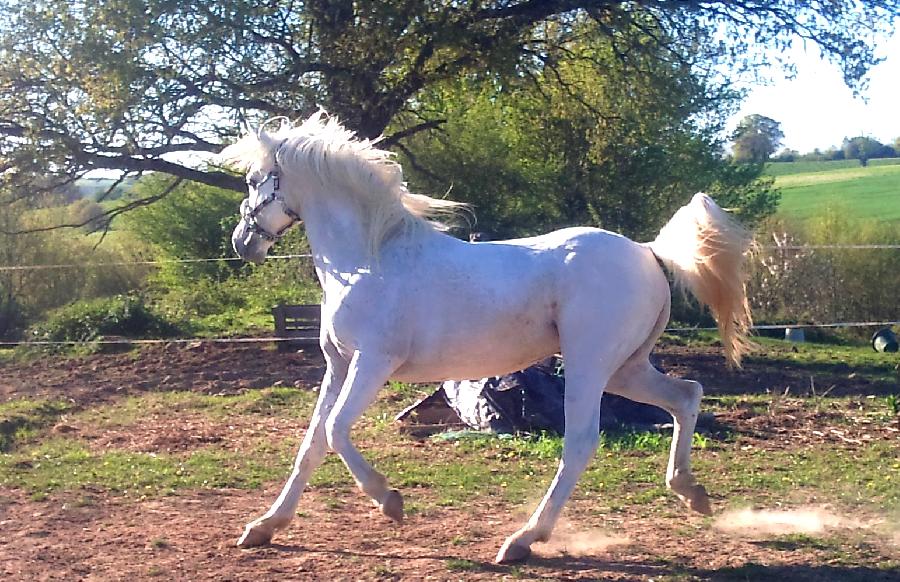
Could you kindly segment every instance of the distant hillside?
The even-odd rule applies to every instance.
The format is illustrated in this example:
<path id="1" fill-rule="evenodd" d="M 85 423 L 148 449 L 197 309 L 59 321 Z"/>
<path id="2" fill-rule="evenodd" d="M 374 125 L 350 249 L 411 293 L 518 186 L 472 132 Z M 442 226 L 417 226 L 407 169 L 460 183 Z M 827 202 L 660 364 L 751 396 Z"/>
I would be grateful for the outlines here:
<path id="1" fill-rule="evenodd" d="M 857 168 L 861 167 L 858 160 L 853 159 L 849 160 L 815 161 L 781 162 L 767 164 L 764 174 L 771 176 L 780 176 L 800 173 L 819 172 L 824 172 L 837 169 L 852 168 Z M 881 158 L 869 160 L 869 166 L 895 165 L 900 164 L 900 158 Z"/>
<path id="2" fill-rule="evenodd" d="M 81 197 L 95 199 L 99 196 L 105 194 L 109 188 L 115 184 L 116 180 L 111 178 L 82 178 L 75 183 Z M 118 185 L 113 193 L 105 199 L 107 200 L 116 199 L 126 192 L 133 186 L 137 179 L 135 178 L 128 178 Z"/>
<path id="3" fill-rule="evenodd" d="M 834 209 L 854 218 L 872 218 L 880 220 L 900 221 L 900 159 L 871 160 L 868 167 L 862 167 L 857 160 L 818 162 L 802 162 L 774 163 L 767 166 L 765 173 L 775 177 L 775 185 L 781 190 L 782 198 L 779 213 L 787 217 L 808 218 L 818 215 L 828 209 Z"/>

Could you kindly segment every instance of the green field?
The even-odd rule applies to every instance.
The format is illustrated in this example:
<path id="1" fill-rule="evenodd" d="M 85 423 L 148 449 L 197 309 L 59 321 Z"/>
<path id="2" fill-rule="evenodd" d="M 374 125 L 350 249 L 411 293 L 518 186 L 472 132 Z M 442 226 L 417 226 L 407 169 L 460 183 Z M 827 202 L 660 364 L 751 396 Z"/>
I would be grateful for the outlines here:
<path id="1" fill-rule="evenodd" d="M 885 221 L 900 221 L 900 159 L 871 160 L 869 167 L 863 167 L 855 160 L 824 162 L 798 162 L 769 164 L 765 173 L 775 177 L 775 184 L 783 195 L 778 213 L 785 217 L 805 219 L 811 218 L 829 210 L 836 211 L 850 218 L 875 219 Z"/>

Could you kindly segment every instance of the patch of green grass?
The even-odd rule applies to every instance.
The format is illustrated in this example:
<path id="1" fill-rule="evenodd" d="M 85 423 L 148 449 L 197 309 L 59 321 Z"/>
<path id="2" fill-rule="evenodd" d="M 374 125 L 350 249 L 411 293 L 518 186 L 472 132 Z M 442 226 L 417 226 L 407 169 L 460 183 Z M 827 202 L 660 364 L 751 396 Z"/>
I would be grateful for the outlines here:
<path id="1" fill-rule="evenodd" d="M 768 176 L 785 176 L 789 175 L 828 172 L 835 170 L 854 169 L 862 167 L 858 160 L 853 159 L 849 160 L 813 161 L 782 162 L 767 164 L 763 173 Z M 900 164 L 900 158 L 884 158 L 882 159 L 873 159 L 868 162 L 869 167 L 887 166 Z"/>
<path id="2" fill-rule="evenodd" d="M 549 476 L 550 463 L 527 467 L 522 462 L 488 463 L 473 463 L 469 455 L 445 454 L 432 456 L 431 461 L 426 457 L 415 457 L 400 453 L 373 457 L 376 467 L 389 477 L 391 484 L 402 489 L 423 488 L 431 490 L 437 497 L 436 504 L 445 506 L 463 504 L 471 499 L 472 492 L 476 491 L 512 501 L 521 501 L 535 492 L 535 480 L 543 480 Z"/>
<path id="3" fill-rule="evenodd" d="M 757 337 L 753 339 L 762 346 L 764 351 L 747 357 L 748 362 L 757 361 L 770 364 L 774 363 L 789 366 L 793 369 L 804 369 L 811 374 L 820 373 L 847 374 L 853 373 L 873 381 L 896 382 L 898 378 L 895 361 L 873 350 L 870 345 L 827 344 L 811 342 L 795 344 L 772 338 Z"/>
<path id="4" fill-rule="evenodd" d="M 842 540 L 827 540 L 823 538 L 802 533 L 779 535 L 774 539 L 757 542 L 757 545 L 765 546 L 784 551 L 792 551 L 803 548 L 809 548 L 821 550 L 831 550 L 840 549 L 842 545 Z"/>
<path id="5" fill-rule="evenodd" d="M 252 390 L 236 396 L 216 396 L 184 391 L 158 392 L 129 397 L 78 414 L 73 417 L 79 421 L 102 427 L 121 427 L 136 423 L 149 414 L 158 413 L 197 412 L 216 420 L 247 414 L 275 415 L 293 417 L 301 417 L 308 416 L 317 396 L 315 392 L 309 390 L 284 387 L 275 387 L 259 390 Z"/>
<path id="6" fill-rule="evenodd" d="M 384 577 L 393 578 L 395 575 L 395 573 L 389 564 L 376 564 L 372 569 L 373 574 L 377 577 Z"/>
<path id="7" fill-rule="evenodd" d="M 900 414 L 900 397 L 898 397 L 898 394 L 890 394 L 885 397 L 885 404 L 887 405 L 888 409 L 893 416 Z"/>
<path id="8" fill-rule="evenodd" d="M 546 433 L 541 433 L 536 435 L 498 436 L 491 433 L 473 432 L 463 433 L 458 443 L 465 450 L 478 450 L 493 449 L 501 456 L 508 459 L 513 458 L 559 459 L 562 453 L 564 441 L 562 436 Z M 598 447 L 599 452 L 610 451 L 614 452 L 625 451 L 667 451 L 671 443 L 671 436 L 660 432 L 650 431 L 633 431 L 626 430 L 610 432 L 606 431 L 601 432 Z"/>
<path id="9" fill-rule="evenodd" d="M 478 570 L 481 566 L 477 563 L 470 560 L 457 558 L 450 558 L 445 561 L 446 568 L 451 571 L 457 572 L 461 572 Z"/>
<path id="10" fill-rule="evenodd" d="M 221 447 L 204 447 L 188 453 L 172 454 L 141 453 L 112 449 L 94 453 L 75 433 L 64 439 L 47 431 L 63 414 L 72 410 L 72 406 L 64 401 L 36 400 L 16 400 L 0 405 L 0 443 L 3 451 L 12 451 L 12 443 L 25 443 L 12 453 L 0 455 L 0 484 L 21 488 L 33 496 L 45 497 L 50 491 L 92 488 L 120 493 L 143 495 L 169 494 L 178 489 L 227 487 L 254 488 L 267 481 L 283 477 L 289 472 L 297 440 L 261 440 L 253 445 L 252 453 L 225 450 Z M 290 388 L 270 388 L 227 397 L 181 392 L 148 393 L 72 414 L 71 419 L 79 424 L 101 428 L 120 428 L 141 422 L 150 414 L 198 413 L 226 423 L 229 417 L 248 415 L 275 415 L 295 417 L 309 414 L 316 396 L 312 391 Z M 333 458 L 319 471 L 320 481 L 335 483 L 347 481 L 346 470 Z"/>
<path id="11" fill-rule="evenodd" d="M 234 404 L 234 412 L 285 416 L 308 416 L 317 397 L 317 393 L 310 390 L 284 387 L 275 387 L 246 393 L 228 404 Z"/>
<path id="12" fill-rule="evenodd" d="M 798 450 L 764 450 L 757 448 L 742 451 L 739 446 L 711 453 L 701 452 L 694 454 L 695 475 L 711 490 L 735 502 L 742 502 L 748 498 L 770 501 L 805 500 L 805 496 L 813 495 L 821 502 L 829 501 L 851 506 L 878 506 L 889 511 L 900 511 L 900 465 L 897 461 L 895 443 L 877 441 L 857 450 L 849 450 L 828 447 L 806 448 Z"/>
<path id="13" fill-rule="evenodd" d="M 85 488 L 106 490 L 114 493 L 142 496 L 166 495 L 183 488 L 257 488 L 263 483 L 284 476 L 289 466 L 288 451 L 258 450 L 249 455 L 217 449 L 202 449 L 185 454 L 140 453 L 116 450 L 94 453 L 77 441 L 63 438 L 48 439 L 24 453 L 0 455 L 0 485 L 19 488 L 33 493 L 44 494 L 56 491 L 71 491 Z"/>
<path id="14" fill-rule="evenodd" d="M 829 208 L 853 218 L 891 221 L 900 219 L 900 198 L 896 194 L 900 181 L 900 165 L 894 164 L 881 164 L 864 167 L 858 166 L 790 174 L 783 174 L 776 177 L 775 186 L 780 189 L 782 196 L 778 212 L 785 216 L 803 219 L 821 215 L 824 210 Z"/>
<path id="15" fill-rule="evenodd" d="M 38 399 L 18 399 L 0 404 L 0 452 L 6 452 L 12 450 L 17 442 L 28 440 L 39 434 L 41 430 L 53 425 L 62 415 L 72 410 L 72 404 L 62 400 Z"/>

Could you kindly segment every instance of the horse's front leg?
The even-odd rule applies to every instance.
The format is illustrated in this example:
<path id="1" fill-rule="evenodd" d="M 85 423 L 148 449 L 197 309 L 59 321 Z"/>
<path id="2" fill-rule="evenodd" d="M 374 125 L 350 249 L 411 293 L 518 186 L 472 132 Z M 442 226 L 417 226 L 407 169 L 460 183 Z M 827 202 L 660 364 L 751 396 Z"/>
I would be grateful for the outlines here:
<path id="1" fill-rule="evenodd" d="M 373 402 L 378 392 L 398 365 L 390 358 L 380 354 L 362 353 L 357 350 L 351 360 L 346 380 L 335 405 L 326 422 L 325 434 L 329 447 L 339 455 L 349 470 L 360 489 L 370 497 L 383 514 L 399 522 L 403 520 L 403 501 L 398 491 L 389 488 L 387 480 L 365 460 L 350 440 L 350 431 L 354 422 Z"/>
<path id="2" fill-rule="evenodd" d="M 239 547 L 245 548 L 268 544 L 276 530 L 286 528 L 292 519 L 302 493 L 312 473 L 323 461 L 326 453 L 325 422 L 338 396 L 347 374 L 348 363 L 342 359 L 332 345 L 326 344 L 323 348 L 327 366 L 316 405 L 307 430 L 295 460 L 293 470 L 276 501 L 264 515 L 248 524 L 237 543 Z"/>

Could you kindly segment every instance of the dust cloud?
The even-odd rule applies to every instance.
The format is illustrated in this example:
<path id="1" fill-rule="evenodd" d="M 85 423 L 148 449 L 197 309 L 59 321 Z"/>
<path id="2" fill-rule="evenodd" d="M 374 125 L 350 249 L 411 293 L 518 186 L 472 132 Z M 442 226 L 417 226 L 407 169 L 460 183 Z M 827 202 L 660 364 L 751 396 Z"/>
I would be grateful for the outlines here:
<path id="1" fill-rule="evenodd" d="M 872 524 L 836 514 L 821 507 L 809 507 L 787 510 L 764 510 L 744 509 L 725 512 L 716 519 L 713 525 L 716 530 L 739 535 L 777 535 L 800 534 L 820 534 L 828 530 L 869 528 Z"/>
<path id="2" fill-rule="evenodd" d="M 550 541 L 539 545 L 541 554 L 555 554 L 581 556 L 590 556 L 604 553 L 614 547 L 628 545 L 632 542 L 626 537 L 612 535 L 608 532 L 599 529 L 577 530 L 567 523 L 557 526 Z"/>

